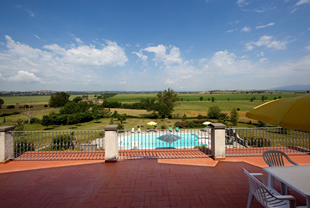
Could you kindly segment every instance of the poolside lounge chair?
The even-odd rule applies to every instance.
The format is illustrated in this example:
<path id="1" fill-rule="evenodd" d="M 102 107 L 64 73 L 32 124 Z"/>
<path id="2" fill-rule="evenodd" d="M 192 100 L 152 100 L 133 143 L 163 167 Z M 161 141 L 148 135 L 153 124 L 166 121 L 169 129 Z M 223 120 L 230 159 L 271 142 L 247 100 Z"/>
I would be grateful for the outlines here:
<path id="1" fill-rule="evenodd" d="M 169 131 L 172 132 L 173 131 L 172 127 L 169 127 Z"/>
<path id="2" fill-rule="evenodd" d="M 140 133 L 141 131 L 139 127 L 137 132 Z"/>
<path id="3" fill-rule="evenodd" d="M 154 132 L 157 132 L 157 127 L 155 127 Z"/>
<path id="4" fill-rule="evenodd" d="M 131 133 L 134 133 L 134 128 L 132 128 L 131 131 Z"/>
<path id="5" fill-rule="evenodd" d="M 176 129 L 176 132 L 179 132 L 179 127 L 176 127 L 175 131 Z"/>

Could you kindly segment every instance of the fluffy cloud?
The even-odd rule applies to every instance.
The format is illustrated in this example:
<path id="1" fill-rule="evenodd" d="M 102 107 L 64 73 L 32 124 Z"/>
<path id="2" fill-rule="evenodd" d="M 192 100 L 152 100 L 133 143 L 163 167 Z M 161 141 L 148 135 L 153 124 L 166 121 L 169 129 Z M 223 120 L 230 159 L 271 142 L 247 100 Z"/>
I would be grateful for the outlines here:
<path id="1" fill-rule="evenodd" d="M 272 22 L 266 25 L 257 26 L 256 29 L 259 29 L 264 28 L 270 26 L 272 26 L 276 23 Z"/>
<path id="2" fill-rule="evenodd" d="M 17 82 L 24 82 L 28 83 L 35 82 L 41 82 L 41 79 L 37 77 L 32 73 L 25 71 L 18 71 L 18 74 L 14 76 L 7 78 L 8 81 Z"/>
<path id="3" fill-rule="evenodd" d="M 77 47 L 73 45 L 65 48 L 56 44 L 44 45 L 42 49 L 34 48 L 22 43 L 14 41 L 10 36 L 6 35 L 5 38 L 7 42 L 6 45 L 7 50 L 0 51 L 0 72 L 6 81 L 16 81 L 37 82 L 48 84 L 59 84 L 63 85 L 76 82 L 83 84 L 86 82 L 85 77 L 85 71 L 94 76 L 91 81 L 100 84 L 100 77 L 97 76 L 102 73 L 109 74 L 110 70 L 106 67 L 112 68 L 120 66 L 124 66 L 128 59 L 123 48 L 117 45 L 117 43 L 112 41 L 106 40 L 106 45 L 101 44 L 99 49 L 92 45 L 81 45 Z"/>
<path id="4" fill-rule="evenodd" d="M 250 27 L 245 27 L 241 29 L 241 32 L 249 32 L 251 30 Z"/>
<path id="5" fill-rule="evenodd" d="M 266 36 L 261 36 L 257 42 L 250 42 L 246 43 L 246 48 L 247 50 L 251 50 L 255 47 L 254 46 L 260 47 L 261 46 L 266 46 L 268 48 L 272 48 L 280 50 L 281 49 L 286 49 L 286 44 L 288 44 L 288 42 L 286 41 L 278 41 L 274 39 L 273 38 L 272 36 L 268 36 L 264 35 Z"/>
<path id="6" fill-rule="evenodd" d="M 218 74 L 222 75 L 223 74 L 227 75 L 244 73 L 249 71 L 252 67 L 252 65 L 250 61 L 243 59 L 238 58 L 234 53 L 230 53 L 226 50 L 224 51 L 219 51 L 214 54 L 211 59 L 203 59 L 199 62 L 203 67 L 204 72 L 207 72 L 211 74 Z"/>
<path id="7" fill-rule="evenodd" d="M 309 45 L 305 47 L 309 52 L 310 50 L 310 45 Z"/>
<path id="8" fill-rule="evenodd" d="M 161 44 L 161 45 L 156 46 L 152 46 L 142 49 L 138 52 L 133 52 L 133 54 L 136 54 L 142 61 L 146 61 L 148 57 L 142 53 L 143 51 L 156 54 L 153 60 L 155 62 L 155 66 L 156 66 L 161 63 L 162 63 L 166 66 L 169 66 L 173 64 L 182 64 L 183 61 L 181 57 L 180 59 L 180 53 L 179 48 L 178 48 L 174 46 L 167 47 Z M 170 49 L 169 55 L 166 51 L 168 50 Z"/>

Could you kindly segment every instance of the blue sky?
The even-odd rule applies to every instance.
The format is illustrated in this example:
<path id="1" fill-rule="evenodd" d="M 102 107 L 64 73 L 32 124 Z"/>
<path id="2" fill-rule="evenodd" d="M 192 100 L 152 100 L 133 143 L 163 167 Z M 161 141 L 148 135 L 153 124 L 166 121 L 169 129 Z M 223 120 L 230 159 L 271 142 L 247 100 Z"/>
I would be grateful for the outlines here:
<path id="1" fill-rule="evenodd" d="M 0 90 L 41 90 L 45 89 L 61 91 L 75 90 L 79 91 L 96 90 L 155 91 L 171 88 L 177 91 L 193 91 L 249 89 L 266 89 L 297 84 L 302 85 L 310 85 L 310 0 L 165 0 L 89 0 L 85 1 L 69 0 L 36 0 L 17 1 L 13 0 L 1 0 L 0 5 Z"/>

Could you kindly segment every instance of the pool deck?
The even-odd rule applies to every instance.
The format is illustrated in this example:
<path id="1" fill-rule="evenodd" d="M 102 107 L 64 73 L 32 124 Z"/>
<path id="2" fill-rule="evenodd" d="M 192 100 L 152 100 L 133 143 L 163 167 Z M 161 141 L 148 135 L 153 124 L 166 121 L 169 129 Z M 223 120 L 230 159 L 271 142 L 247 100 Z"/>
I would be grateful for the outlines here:
<path id="1" fill-rule="evenodd" d="M 251 172 L 262 173 L 267 177 L 266 172 L 262 169 L 267 166 L 261 156 L 250 157 L 246 156 L 240 157 L 228 157 L 224 160 L 216 161 L 210 158 L 172 159 L 149 159 L 121 160 L 116 163 L 106 163 L 102 160 L 83 160 L 27 161 L 13 161 L 0 165 L 0 208 L 46 208 L 69 207 L 82 208 L 99 207 L 103 208 L 114 207 L 128 208 L 147 207 L 168 207 L 185 208 L 189 207 L 204 208 L 246 208 L 249 186 L 242 167 Z M 292 160 L 302 165 L 310 164 L 310 155 L 289 155 Z M 290 188 L 288 193 L 295 197 L 298 205 L 306 205 L 306 198 Z M 251 207 L 262 207 L 254 198 Z M 280 185 L 276 179 L 275 188 L 279 191 Z"/>

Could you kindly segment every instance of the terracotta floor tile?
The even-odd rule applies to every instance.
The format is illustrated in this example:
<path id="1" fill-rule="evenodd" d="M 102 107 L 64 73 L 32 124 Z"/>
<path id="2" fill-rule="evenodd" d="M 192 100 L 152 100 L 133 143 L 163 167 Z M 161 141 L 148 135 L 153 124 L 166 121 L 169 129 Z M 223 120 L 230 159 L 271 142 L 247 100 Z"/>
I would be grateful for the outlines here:
<path id="1" fill-rule="evenodd" d="M 121 160 L 114 164 L 106 164 L 101 160 L 91 160 L 61 161 L 57 160 L 51 161 L 13 161 L 6 164 L 0 165 L 0 207 L 55 208 L 59 207 L 63 208 L 94 207 L 109 208 L 119 207 L 124 208 L 137 207 L 170 207 L 183 208 L 187 207 L 204 208 L 243 208 L 247 206 L 248 190 L 248 184 L 242 168 L 246 169 L 251 172 L 259 172 L 267 176 L 262 168 L 267 166 L 261 157 L 256 157 L 228 157 L 222 161 L 215 161 L 210 158 L 176 159 L 147 159 Z M 310 164 L 310 155 L 292 155 L 290 159 L 301 164 Z M 305 205 L 305 198 L 290 188 L 289 193 L 295 197 L 298 205 Z M 254 198 L 251 207 L 262 207 Z M 275 188 L 280 191 L 280 183 L 276 179 Z"/>

